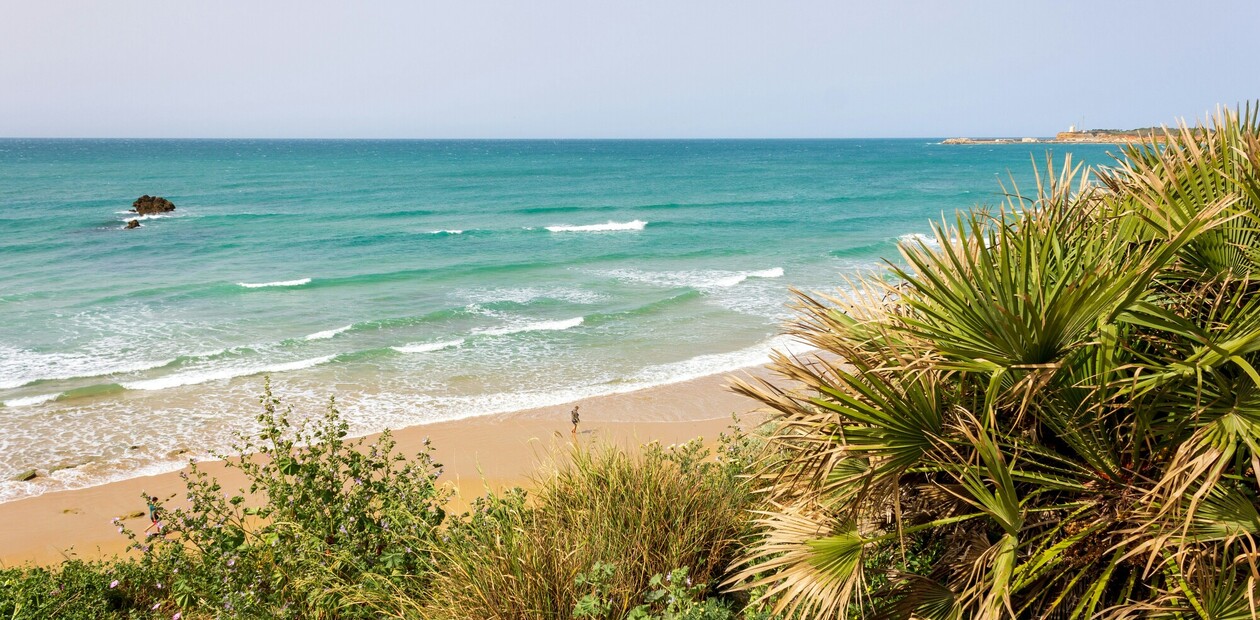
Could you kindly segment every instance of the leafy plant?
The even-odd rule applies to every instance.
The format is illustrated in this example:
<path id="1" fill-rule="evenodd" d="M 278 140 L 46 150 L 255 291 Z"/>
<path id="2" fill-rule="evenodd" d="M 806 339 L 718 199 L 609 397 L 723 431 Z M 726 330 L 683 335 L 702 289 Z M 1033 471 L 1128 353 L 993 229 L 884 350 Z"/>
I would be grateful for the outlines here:
<path id="1" fill-rule="evenodd" d="M 870 278 L 834 297 L 799 294 L 798 317 L 789 331 L 819 348 L 815 356 L 776 356 L 772 367 L 796 387 L 744 382 L 736 387 L 776 410 L 776 461 L 763 469 L 772 507 L 759 518 L 761 538 L 747 551 L 732 585 L 766 588 L 761 599 L 806 617 L 873 614 L 882 618 L 1255 618 L 1260 590 L 1256 536 L 1260 531 L 1260 372 L 1260 120 L 1254 107 L 1219 114 L 1202 131 L 1183 127 L 1127 149 L 1115 167 L 1096 173 L 1068 164 L 1039 175 L 1034 196 L 1014 191 L 1000 209 L 972 211 L 936 228 L 936 244 L 902 245 L 905 266 L 891 266 L 892 279 Z M 872 556 L 925 544 L 937 545 L 934 566 L 913 565 L 903 550 L 890 564 L 871 563 Z"/>
<path id="2" fill-rule="evenodd" d="M 439 569 L 421 615 L 438 618 L 521 618 L 558 617 L 621 618 L 642 602 L 641 594 L 655 588 L 652 577 L 685 566 L 698 582 L 708 584 L 724 573 L 747 526 L 747 510 L 756 504 L 748 481 L 740 475 L 757 442 L 744 434 L 725 437 L 719 461 L 698 440 L 668 449 L 652 443 L 634 456 L 614 447 L 574 448 L 553 472 L 536 479 L 536 495 L 530 499 L 519 489 L 500 495 L 489 495 L 476 501 L 471 512 L 450 521 L 447 536 L 434 552 Z"/>
<path id="3" fill-rule="evenodd" d="M 386 605 L 397 591 L 422 589 L 432 568 L 431 547 L 444 516 L 445 495 L 436 485 L 439 468 L 425 452 L 410 458 L 394 452 L 395 444 L 387 431 L 374 441 L 346 440 L 347 425 L 331 402 L 323 417 L 294 427 L 291 415 L 272 394 L 269 381 L 264 385 L 258 437 L 242 437 L 232 449 L 246 456 L 224 459 L 227 466 L 241 470 L 250 485 L 231 492 L 193 463 L 185 474 L 188 506 L 169 509 L 164 537 L 135 539 L 133 546 L 142 552 L 145 572 L 167 577 L 173 602 L 181 609 L 220 609 L 228 615 L 285 618 L 338 618 L 377 617 L 373 603 Z"/>

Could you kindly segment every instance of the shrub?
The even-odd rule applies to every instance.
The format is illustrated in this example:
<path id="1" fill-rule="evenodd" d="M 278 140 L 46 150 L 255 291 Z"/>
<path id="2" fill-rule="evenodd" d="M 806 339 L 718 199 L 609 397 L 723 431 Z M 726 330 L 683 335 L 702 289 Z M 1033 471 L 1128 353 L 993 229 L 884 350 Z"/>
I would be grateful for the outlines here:
<path id="1" fill-rule="evenodd" d="M 410 458 L 394 452 L 395 444 L 387 431 L 374 441 L 346 441 L 347 427 L 331 401 L 324 417 L 293 427 L 290 413 L 271 393 L 269 380 L 264 387 L 258 437 L 242 437 L 233 449 L 245 456 L 224 461 L 245 474 L 250 486 L 230 493 L 193 463 L 183 476 L 186 480 L 188 507 L 169 510 L 165 536 L 140 541 L 132 532 L 134 547 L 146 553 L 140 561 L 144 573 L 168 580 L 171 601 L 181 610 L 208 609 L 227 616 L 287 618 L 343 618 L 376 617 L 376 610 L 363 603 L 387 598 L 396 591 L 422 589 L 432 568 L 431 543 L 443 518 L 445 495 L 435 486 L 439 466 L 424 452 Z"/>
<path id="2" fill-rule="evenodd" d="M 434 553 L 442 569 L 435 575 L 431 600 L 425 605 L 426 616 L 440 618 L 568 618 L 576 607 L 591 618 L 621 618 L 643 602 L 643 594 L 660 588 L 653 580 L 683 567 L 703 592 L 713 593 L 711 587 L 732 560 L 754 501 L 748 481 L 740 477 L 754 440 L 743 436 L 724 439 L 721 459 L 713 461 L 699 440 L 667 449 L 651 443 L 636 457 L 612 447 L 573 448 L 567 461 L 554 474 L 536 479 L 537 495 L 531 502 L 520 489 L 479 499 L 469 513 L 451 521 L 447 538 Z"/>
<path id="3" fill-rule="evenodd" d="M 741 577 L 782 595 L 778 606 L 817 618 L 864 611 L 882 618 L 1256 618 L 1260 584 L 1256 553 L 1260 522 L 1260 124 L 1255 107 L 1238 113 L 1220 113 L 1204 132 L 1185 128 L 1127 149 L 1117 166 L 1092 178 L 1069 165 L 1059 174 L 1051 167 L 1031 199 L 1016 193 L 998 211 L 974 211 L 936 230 L 936 245 L 902 246 L 907 267 L 892 269 L 895 279 L 866 279 L 849 295 L 800 298 L 799 317 L 790 330 L 823 352 L 808 359 L 777 357 L 773 368 L 802 388 L 742 384 L 739 389 L 776 409 L 779 430 L 772 441 L 790 458 L 767 471 L 776 508 L 758 521 L 763 536 L 747 552 Z M 890 567 L 867 561 L 892 546 L 938 548 L 930 568 L 897 558 Z M 870 588 L 875 579 L 887 579 L 888 588 Z"/>

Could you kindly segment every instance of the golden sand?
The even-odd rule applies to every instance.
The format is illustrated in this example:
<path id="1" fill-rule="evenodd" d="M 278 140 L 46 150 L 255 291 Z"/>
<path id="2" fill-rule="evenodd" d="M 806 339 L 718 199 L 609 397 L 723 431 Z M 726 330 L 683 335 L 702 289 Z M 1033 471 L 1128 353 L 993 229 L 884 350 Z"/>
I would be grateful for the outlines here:
<path id="1" fill-rule="evenodd" d="M 456 492 L 447 511 L 459 512 L 484 491 L 530 485 L 530 476 L 558 450 L 575 441 L 587 444 L 600 442 L 634 449 L 653 440 L 668 445 L 702 437 L 712 441 L 732 424 L 732 414 L 749 415 L 759 403 L 727 390 L 728 375 L 720 375 L 549 407 L 411 427 L 393 431 L 400 452 L 412 455 L 422 450 L 426 437 L 432 441 L 434 459 L 445 467 L 440 481 Z M 177 471 L 75 490 L 60 491 L 0 505 L 0 565 L 11 566 L 27 562 L 50 564 L 72 557 L 95 559 L 122 553 L 128 541 L 119 533 L 112 519 L 121 518 L 136 532 L 148 525 L 143 493 L 174 498 L 175 506 L 184 497 L 184 487 Z M 238 471 L 218 462 L 204 462 L 199 465 L 220 479 L 225 489 L 234 490 L 244 485 Z M 581 422 L 577 436 L 572 434 L 568 416 L 574 404 L 581 404 Z M 732 376 L 765 372 L 759 369 L 747 369 Z"/>

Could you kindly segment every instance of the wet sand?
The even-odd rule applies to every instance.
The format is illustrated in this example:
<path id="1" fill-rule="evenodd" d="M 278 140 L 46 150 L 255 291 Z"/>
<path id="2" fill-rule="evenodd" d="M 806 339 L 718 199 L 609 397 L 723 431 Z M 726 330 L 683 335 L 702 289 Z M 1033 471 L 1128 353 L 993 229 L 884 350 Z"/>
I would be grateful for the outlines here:
<path id="1" fill-rule="evenodd" d="M 732 425 L 732 414 L 739 414 L 746 428 L 762 418 L 751 414 L 760 404 L 726 389 L 730 376 L 765 375 L 762 368 L 749 369 L 626 393 L 585 399 L 576 403 L 411 427 L 394 431 L 398 451 L 408 455 L 421 451 L 426 438 L 432 441 L 434 459 L 444 466 L 440 482 L 455 491 L 448 512 L 461 512 L 472 499 L 489 491 L 530 485 L 530 477 L 557 452 L 574 441 L 585 444 L 604 443 L 631 448 L 653 441 L 668 445 L 703 436 L 709 444 Z M 0 565 L 11 566 L 27 562 L 50 564 L 72 557 L 95 559 L 122 553 L 128 543 L 111 520 L 120 517 L 137 532 L 148 526 L 143 493 L 182 499 L 185 491 L 178 471 L 81 489 L 55 492 L 0 505 Z M 225 489 L 237 489 L 244 485 L 239 473 L 220 462 L 204 461 L 199 465 L 220 479 Z M 572 435 L 568 416 L 574 404 L 581 405 L 581 422 L 577 436 Z"/>

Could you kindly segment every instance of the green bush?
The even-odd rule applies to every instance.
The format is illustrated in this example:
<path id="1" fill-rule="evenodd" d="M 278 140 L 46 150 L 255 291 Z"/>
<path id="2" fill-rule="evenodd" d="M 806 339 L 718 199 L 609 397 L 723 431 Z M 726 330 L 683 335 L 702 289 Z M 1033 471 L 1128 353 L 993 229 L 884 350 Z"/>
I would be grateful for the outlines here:
<path id="1" fill-rule="evenodd" d="M 394 442 L 387 431 L 369 445 L 365 440 L 346 441 L 347 426 L 331 402 L 324 416 L 293 428 L 291 414 L 271 393 L 269 381 L 265 384 L 258 437 L 244 437 L 232 448 L 245 457 L 224 461 L 245 474 L 250 486 L 226 493 L 219 482 L 193 464 L 185 475 L 189 507 L 169 511 L 165 537 L 134 543 L 142 551 L 149 570 L 168 575 L 178 607 L 221 609 L 229 615 L 281 618 L 342 618 L 375 617 L 375 610 L 362 604 L 361 590 L 421 589 L 431 569 L 430 547 L 444 515 L 445 496 L 436 487 L 438 468 L 426 452 L 410 458 L 394 453 Z M 176 574 L 175 569 L 196 564 L 198 570 Z"/>
<path id="2" fill-rule="evenodd" d="M 233 449 L 248 456 L 224 461 L 245 474 L 249 488 L 229 491 L 193 463 L 185 474 L 187 507 L 165 510 L 165 532 L 142 535 L 120 526 L 138 556 L 103 562 L 67 562 L 56 568 L 27 567 L 0 571 L 0 617 L 13 618 L 213 617 L 280 618 L 376 618 L 382 606 L 393 610 L 394 595 L 417 596 L 427 585 L 445 497 L 435 485 L 439 469 L 426 452 L 410 458 L 394 453 L 394 443 L 387 432 L 374 442 L 346 441 L 347 426 L 331 403 L 324 417 L 293 427 L 290 413 L 272 396 L 269 383 L 265 385 L 257 437 L 241 437 Z"/>
<path id="3" fill-rule="evenodd" d="M 410 459 L 396 454 L 388 433 L 375 442 L 345 441 L 347 427 L 331 404 L 324 416 L 298 427 L 265 385 L 257 436 L 240 438 L 234 449 L 250 456 L 226 462 L 246 474 L 247 488 L 231 491 L 194 464 L 185 475 L 186 508 L 168 501 L 165 532 L 143 535 L 120 526 L 136 554 L 106 562 L 69 561 L 55 568 L 28 567 L 0 570 L 0 618 L 284 618 L 569 618 L 583 613 L 592 618 L 693 619 L 762 618 L 752 610 L 741 616 L 746 597 L 721 594 L 714 588 L 734 556 L 755 499 L 743 474 L 761 440 L 746 435 L 724 436 L 716 459 L 698 440 L 668 449 L 652 443 L 636 457 L 616 448 L 575 449 L 555 472 L 538 476 L 534 497 L 519 489 L 477 499 L 469 513 L 448 520 L 442 508 L 446 498 L 435 485 L 438 468 L 424 452 Z"/>
<path id="4" fill-rule="evenodd" d="M 1260 187 L 1260 106 L 1219 113 L 1206 129 L 1182 128 L 1127 148 L 1116 167 L 1090 174 L 1068 165 L 1039 177 L 1036 195 L 1011 194 L 1002 208 L 959 214 L 954 224 L 937 227 L 935 244 L 902 245 L 905 264 L 833 298 L 803 296 L 791 332 L 822 352 L 802 359 L 777 356 L 773 367 L 795 386 L 741 384 L 740 389 L 777 410 L 776 446 L 787 458 L 769 470 L 774 508 L 759 519 L 761 538 L 748 549 L 742 578 L 781 594 L 779 606 L 814 618 L 852 613 L 904 619 L 1109 618 L 1254 618 L 1260 615 L 1256 540 L 1260 533 Z"/>
<path id="5" fill-rule="evenodd" d="M 682 567 L 706 594 L 732 561 L 755 500 L 748 480 L 740 476 L 751 455 L 753 440 L 742 436 L 725 439 L 720 459 L 712 459 L 699 440 L 666 449 L 651 443 L 636 457 L 611 447 L 573 448 L 566 463 L 553 474 L 536 480 L 536 497 L 530 502 L 520 489 L 479 499 L 470 512 L 450 521 L 447 537 L 434 553 L 441 568 L 434 576 L 432 598 L 423 605 L 425 616 L 437 618 L 568 618 L 577 612 L 593 618 L 622 618 L 643 602 L 643 594 L 659 589 L 659 577 Z"/>

